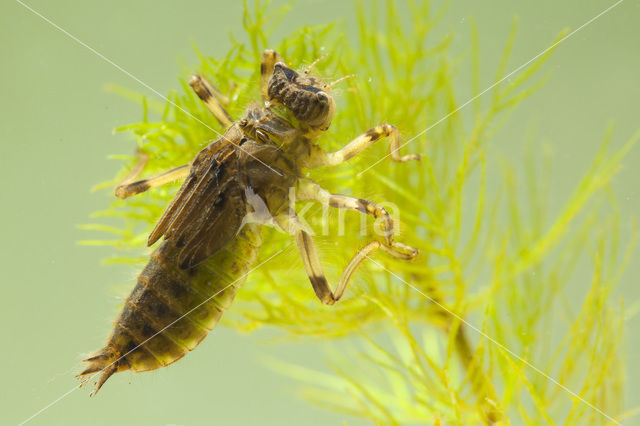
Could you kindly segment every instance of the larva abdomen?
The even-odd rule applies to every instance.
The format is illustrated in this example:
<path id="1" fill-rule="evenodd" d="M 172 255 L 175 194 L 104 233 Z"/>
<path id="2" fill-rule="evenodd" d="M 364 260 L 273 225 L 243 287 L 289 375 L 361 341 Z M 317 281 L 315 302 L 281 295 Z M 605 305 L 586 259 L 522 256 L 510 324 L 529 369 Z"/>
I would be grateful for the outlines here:
<path id="1" fill-rule="evenodd" d="M 106 346 L 89 359 L 87 367 L 80 375 L 86 375 L 102 371 L 95 393 L 113 373 L 130 369 L 139 372 L 160 368 L 175 362 L 197 346 L 215 326 L 225 310 L 229 308 L 238 290 L 246 279 L 246 275 L 256 258 L 261 241 L 260 232 L 256 225 L 246 225 L 226 247 L 202 264 L 188 270 L 181 270 L 178 265 L 179 250 L 168 240 L 153 252 L 149 261 L 138 277 L 136 285 L 127 299 L 115 322 L 113 330 Z"/>

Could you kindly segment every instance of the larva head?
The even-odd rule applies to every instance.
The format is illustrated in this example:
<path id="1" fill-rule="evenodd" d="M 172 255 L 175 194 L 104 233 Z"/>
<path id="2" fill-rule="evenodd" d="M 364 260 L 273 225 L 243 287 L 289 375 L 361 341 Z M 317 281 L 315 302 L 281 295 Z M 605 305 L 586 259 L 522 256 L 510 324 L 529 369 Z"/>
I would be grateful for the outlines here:
<path id="1" fill-rule="evenodd" d="M 322 89 L 327 85 L 314 77 L 298 73 L 281 62 L 274 64 L 273 73 L 269 81 L 267 91 L 267 100 L 271 103 L 279 104 L 287 108 L 300 123 L 311 130 L 325 131 L 329 128 L 335 111 L 335 103 L 332 97 Z"/>

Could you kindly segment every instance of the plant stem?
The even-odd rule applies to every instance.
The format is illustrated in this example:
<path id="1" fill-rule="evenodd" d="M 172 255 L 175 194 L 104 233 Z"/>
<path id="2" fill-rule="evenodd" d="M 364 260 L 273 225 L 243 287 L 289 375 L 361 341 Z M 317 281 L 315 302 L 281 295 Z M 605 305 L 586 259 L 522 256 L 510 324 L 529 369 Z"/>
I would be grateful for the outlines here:
<path id="1" fill-rule="evenodd" d="M 474 352 L 467 336 L 464 324 L 459 325 L 455 338 L 455 348 L 466 371 L 470 381 L 473 390 L 481 402 L 480 406 L 483 414 L 488 424 L 494 424 L 502 419 L 502 413 L 499 409 L 496 404 L 498 400 L 493 386 L 482 369 L 482 365 L 478 365 L 478 358 L 474 358 Z"/>

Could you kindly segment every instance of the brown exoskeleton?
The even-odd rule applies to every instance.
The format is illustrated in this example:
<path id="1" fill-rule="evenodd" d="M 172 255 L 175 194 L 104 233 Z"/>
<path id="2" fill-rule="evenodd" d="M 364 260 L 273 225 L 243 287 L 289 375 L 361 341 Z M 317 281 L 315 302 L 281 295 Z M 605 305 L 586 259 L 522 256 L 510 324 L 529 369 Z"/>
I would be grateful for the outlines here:
<path id="1" fill-rule="evenodd" d="M 118 317 L 106 346 L 87 360 L 88 364 L 80 376 L 101 372 L 96 392 L 113 373 L 130 369 L 139 372 L 167 366 L 195 348 L 214 326 L 231 303 L 256 257 L 261 243 L 261 222 L 255 219 L 261 210 L 281 228 L 294 236 L 315 293 L 322 303 L 333 304 L 341 298 L 353 272 L 368 255 L 379 249 L 399 258 L 410 259 L 417 255 L 417 250 L 394 240 L 393 221 L 380 205 L 358 198 L 333 194 L 303 176 L 302 169 L 337 165 L 351 158 L 381 138 L 389 137 L 393 161 L 419 160 L 417 155 L 399 156 L 399 134 L 395 127 L 385 123 L 370 129 L 336 152 L 326 153 L 315 142 L 330 126 L 336 107 L 329 90 L 331 86 L 310 75 L 311 66 L 299 73 L 287 67 L 281 57 L 272 50 L 266 50 L 261 65 L 262 106 L 250 106 L 244 119 L 234 122 L 222 105 L 221 96 L 213 86 L 199 75 L 191 78 L 190 85 L 215 117 L 226 129 L 224 136 L 201 150 L 191 163 L 134 183 L 146 160 L 142 160 L 116 190 L 117 197 L 125 198 L 171 181 L 186 178 L 183 184 L 149 236 L 148 245 L 152 245 L 164 236 L 164 240 L 152 254 Z M 314 200 L 331 207 L 358 211 L 382 220 L 385 239 L 368 243 L 352 259 L 344 270 L 335 291 L 331 289 L 325 277 L 312 239 L 291 207 L 290 188 L 294 188 L 298 200 Z"/>

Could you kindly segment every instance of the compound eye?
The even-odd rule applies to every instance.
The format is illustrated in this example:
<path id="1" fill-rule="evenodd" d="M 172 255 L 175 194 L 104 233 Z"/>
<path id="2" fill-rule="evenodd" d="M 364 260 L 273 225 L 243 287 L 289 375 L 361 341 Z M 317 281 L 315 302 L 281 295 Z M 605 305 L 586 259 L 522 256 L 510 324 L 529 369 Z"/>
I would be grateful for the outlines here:
<path id="1" fill-rule="evenodd" d="M 282 72 L 288 81 L 292 82 L 296 80 L 298 75 L 295 71 L 287 67 L 284 63 L 280 62 L 279 62 L 274 65 L 274 71 L 277 72 Z"/>

